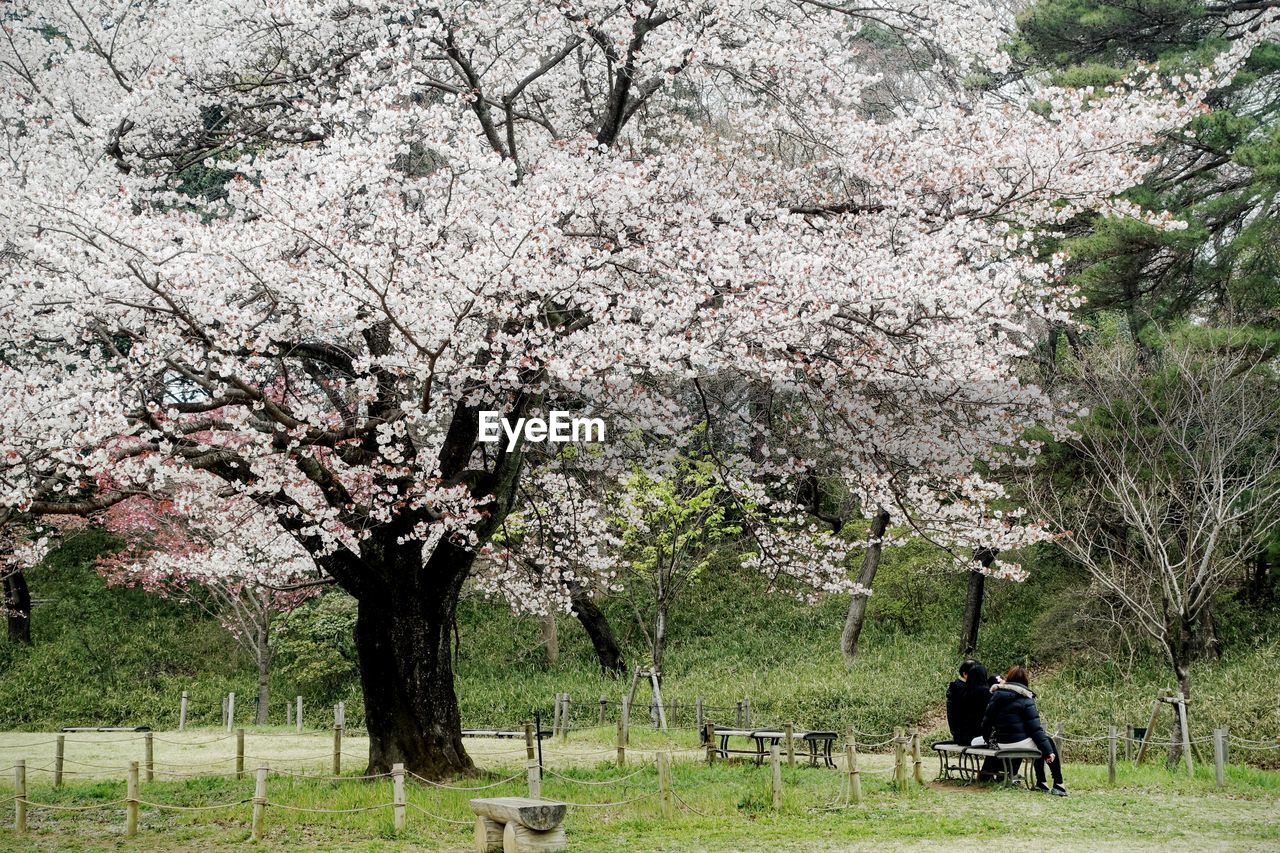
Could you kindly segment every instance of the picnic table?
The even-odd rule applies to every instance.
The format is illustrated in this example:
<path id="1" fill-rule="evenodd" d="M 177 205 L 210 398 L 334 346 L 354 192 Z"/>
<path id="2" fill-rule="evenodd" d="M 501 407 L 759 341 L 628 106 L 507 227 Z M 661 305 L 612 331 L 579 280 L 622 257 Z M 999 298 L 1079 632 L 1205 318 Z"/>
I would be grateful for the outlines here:
<path id="1" fill-rule="evenodd" d="M 773 729 L 725 729 L 715 728 L 714 733 L 719 739 L 718 754 L 726 758 L 730 755 L 753 755 L 757 765 L 763 764 L 764 759 L 774 745 L 779 745 L 786 736 L 784 731 Z M 794 731 L 792 735 L 793 739 L 805 743 L 807 747 L 809 766 L 816 767 L 820 759 L 827 767 L 835 768 L 835 764 L 832 757 L 834 743 L 838 736 L 834 731 L 810 730 L 812 731 Z M 751 749 L 730 749 L 729 740 L 734 737 L 751 739 L 755 746 Z"/>
<path id="2" fill-rule="evenodd" d="M 1037 748 L 1002 749 L 986 746 L 982 747 L 968 746 L 949 741 L 942 741 L 932 745 L 940 760 L 939 781 L 957 778 L 966 782 L 978 781 L 982 765 L 987 758 L 996 758 L 1002 765 L 1005 784 L 1016 784 L 1018 777 L 1018 765 L 1021 764 L 1021 773 L 1026 785 L 1030 786 L 1033 761 L 1042 756 Z"/>
<path id="3" fill-rule="evenodd" d="M 462 729 L 462 737 L 510 739 L 523 739 L 525 735 L 525 730 L 477 729 Z M 550 738 L 553 733 L 549 730 L 534 731 L 534 737 L 538 739 Z"/>

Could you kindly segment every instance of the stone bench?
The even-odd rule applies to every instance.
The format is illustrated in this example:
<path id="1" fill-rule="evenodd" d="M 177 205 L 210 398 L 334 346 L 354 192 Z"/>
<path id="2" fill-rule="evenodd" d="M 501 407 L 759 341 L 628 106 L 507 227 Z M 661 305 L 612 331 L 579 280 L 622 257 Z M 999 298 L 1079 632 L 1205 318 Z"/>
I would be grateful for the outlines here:
<path id="1" fill-rule="evenodd" d="M 469 804 L 476 815 L 475 838 L 477 852 L 498 851 L 505 853 L 519 853 L 523 851 L 558 851 L 566 848 L 567 842 L 562 823 L 568 806 L 564 803 L 521 797 L 473 798 Z"/>

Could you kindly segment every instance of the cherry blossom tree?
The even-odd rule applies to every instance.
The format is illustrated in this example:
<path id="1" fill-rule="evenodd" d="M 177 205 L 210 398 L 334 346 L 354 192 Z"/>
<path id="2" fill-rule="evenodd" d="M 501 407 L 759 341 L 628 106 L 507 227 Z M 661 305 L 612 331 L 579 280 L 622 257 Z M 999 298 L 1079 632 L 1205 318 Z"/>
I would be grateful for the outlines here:
<path id="1" fill-rule="evenodd" d="M 984 471 L 1035 451 L 1022 437 L 1051 404 L 1016 375 L 1032 321 L 1063 320 L 1072 296 L 1055 288 L 1057 263 L 1032 253 L 1045 229 L 1110 203 L 1148 168 L 1140 147 L 1186 120 L 1249 47 L 1241 40 L 1208 71 L 1161 86 L 1141 78 L 1094 93 L 1033 85 L 967 89 L 953 83 L 967 70 L 1007 64 L 997 47 L 1005 20 L 976 0 L 839 2 L 763 0 L 492 2 L 381 5 L 357 0 L 14 0 L 4 7 L 0 45 L 0 501 L 5 517 L 90 513 L 181 478 L 254 502 L 359 604 L 356 633 L 374 773 L 398 762 L 429 778 L 467 771 L 448 640 L 459 595 L 482 549 L 517 505 L 521 479 L 540 463 L 530 445 L 480 442 L 479 412 L 497 410 L 511 420 L 565 409 L 607 418 L 611 437 L 644 436 L 600 451 L 598 464 L 620 476 L 634 464 L 629 452 L 698 441 L 742 515 L 760 570 L 820 590 L 850 587 L 830 534 L 807 523 L 796 485 L 814 458 L 865 507 L 881 507 L 948 548 L 1009 550 L 1042 533 L 990 508 L 1004 493 Z M 949 86 L 923 87 L 898 104 L 872 103 L 887 36 Z"/>
<path id="2" fill-rule="evenodd" d="M 125 547 L 100 559 L 98 569 L 110 584 L 141 587 L 156 594 L 196 604 L 217 619 L 255 662 L 257 674 L 256 723 L 268 723 L 271 669 L 274 655 L 272 637 L 277 619 L 319 592 L 328 579 L 318 577 L 315 563 L 296 541 L 263 515 L 260 506 L 244 498 L 223 499 L 211 491 L 185 491 L 173 500 L 158 500 L 137 496 L 116 504 L 102 514 L 103 527 L 124 539 Z"/>

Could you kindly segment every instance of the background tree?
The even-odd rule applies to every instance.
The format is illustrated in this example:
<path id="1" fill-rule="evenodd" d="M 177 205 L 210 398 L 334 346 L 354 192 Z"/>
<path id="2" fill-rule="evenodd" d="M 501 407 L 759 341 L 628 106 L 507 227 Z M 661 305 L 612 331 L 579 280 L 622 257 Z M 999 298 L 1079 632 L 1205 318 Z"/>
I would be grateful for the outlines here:
<path id="1" fill-rule="evenodd" d="M 1243 581 L 1259 541 L 1280 524 L 1280 385 L 1269 364 L 1239 348 L 1205 348 L 1184 340 L 1165 341 L 1148 371 L 1132 341 L 1123 338 L 1114 344 L 1092 347 L 1073 370 L 1082 397 L 1091 410 L 1068 444 L 1078 461 L 1058 478 L 1029 480 L 1028 497 L 1063 532 L 1058 542 L 1067 554 L 1088 570 L 1100 595 L 1118 602 L 1128 616 L 1130 631 L 1144 633 L 1164 655 L 1185 697 L 1192 697 L 1190 665 L 1209 640 L 1211 626 L 1205 622 L 1214 598 L 1230 583 Z"/>

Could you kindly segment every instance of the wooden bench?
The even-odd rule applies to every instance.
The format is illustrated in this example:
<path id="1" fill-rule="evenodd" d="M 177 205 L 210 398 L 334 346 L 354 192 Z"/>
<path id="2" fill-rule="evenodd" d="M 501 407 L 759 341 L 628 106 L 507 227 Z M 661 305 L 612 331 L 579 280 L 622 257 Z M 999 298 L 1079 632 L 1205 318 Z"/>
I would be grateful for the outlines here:
<path id="1" fill-rule="evenodd" d="M 714 732 L 719 738 L 719 747 L 716 751 L 726 759 L 730 754 L 755 756 L 756 765 L 761 765 L 774 744 L 779 746 L 786 735 L 784 731 L 768 729 L 756 730 L 715 728 Z M 809 766 L 816 767 L 820 759 L 828 767 L 835 767 L 832 753 L 835 742 L 838 736 L 835 731 L 814 731 L 793 731 L 792 738 L 806 743 Z M 729 749 L 729 739 L 733 737 L 750 738 L 754 743 L 754 749 Z"/>
<path id="2" fill-rule="evenodd" d="M 523 851 L 559 851 L 568 846 L 562 822 L 568 806 L 564 803 L 520 797 L 473 798 L 469 804 L 477 817 L 475 827 L 475 848 L 477 852 L 500 851 L 504 853 L 519 853 Z"/>
<path id="3" fill-rule="evenodd" d="M 502 730 L 480 729 L 462 729 L 462 737 L 510 739 L 523 739 L 526 733 L 522 730 Z M 547 729 L 534 733 L 535 738 L 540 739 L 550 738 L 553 733 Z"/>
<path id="4" fill-rule="evenodd" d="M 1016 783 L 1019 774 L 1015 770 L 1016 765 L 1021 764 L 1021 773 L 1025 785 L 1030 786 L 1034 760 L 1042 757 L 1037 749 L 997 749 L 986 747 L 964 746 L 954 742 L 938 742 L 931 745 L 939 757 L 940 765 L 938 780 L 957 778 L 967 782 L 978 781 L 982 765 L 987 758 L 996 758 L 1003 766 L 1004 784 L 1011 785 Z"/>

